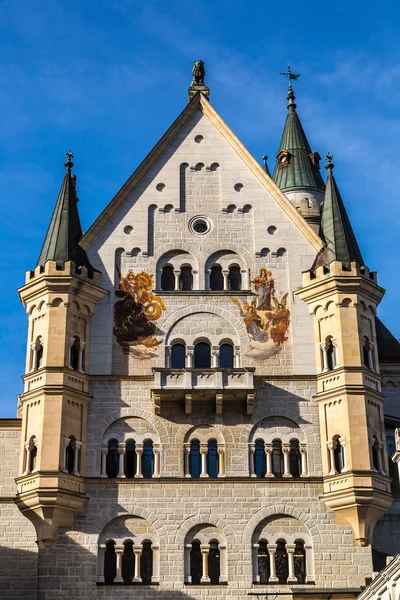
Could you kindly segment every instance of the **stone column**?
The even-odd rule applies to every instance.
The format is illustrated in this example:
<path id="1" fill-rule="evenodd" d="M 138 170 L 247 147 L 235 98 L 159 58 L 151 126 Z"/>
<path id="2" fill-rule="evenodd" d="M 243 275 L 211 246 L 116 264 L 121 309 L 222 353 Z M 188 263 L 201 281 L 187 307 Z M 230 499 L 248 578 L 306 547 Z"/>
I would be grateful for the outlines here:
<path id="1" fill-rule="evenodd" d="M 137 455 L 136 466 L 136 473 L 134 477 L 137 478 L 141 478 L 143 477 L 142 470 L 142 460 L 141 460 L 144 449 L 143 448 L 143 444 L 139 443 L 137 443 L 135 447 L 136 457 Z"/>
<path id="2" fill-rule="evenodd" d="M 212 346 L 211 351 L 211 367 L 214 368 L 218 368 L 219 366 L 219 353 L 220 349 L 219 346 Z"/>
<path id="3" fill-rule="evenodd" d="M 158 444 L 153 446 L 154 462 L 154 469 L 152 477 L 160 477 L 160 448 Z"/>
<path id="4" fill-rule="evenodd" d="M 255 443 L 254 442 L 249 444 L 249 473 L 250 477 L 256 477 L 254 466 L 255 445 Z"/>
<path id="5" fill-rule="evenodd" d="M 338 351 L 337 342 L 336 340 L 332 340 L 332 345 L 334 349 L 333 355 L 334 363 L 334 369 L 338 368 L 339 364 L 338 355 Z"/>
<path id="6" fill-rule="evenodd" d="M 134 564 L 134 573 L 133 582 L 139 583 L 143 582 L 142 581 L 140 574 L 140 566 L 142 551 L 142 546 L 143 545 L 139 544 L 133 546 L 134 556 L 135 561 Z"/>
<path id="7" fill-rule="evenodd" d="M 229 288 L 229 284 L 228 280 L 229 270 L 222 270 L 223 280 L 223 288 L 224 290 L 228 290 Z"/>
<path id="8" fill-rule="evenodd" d="M 69 338 L 69 342 L 68 353 L 69 351 L 68 360 L 68 368 L 73 369 L 73 367 L 71 363 L 71 352 L 72 346 L 74 346 L 76 339 L 75 341 L 75 337 L 71 337 Z"/>
<path id="9" fill-rule="evenodd" d="M 240 368 L 240 347 L 238 346 L 234 346 L 234 368 Z"/>
<path id="10" fill-rule="evenodd" d="M 98 555 L 97 568 L 97 582 L 99 583 L 103 583 L 105 582 L 104 573 L 104 557 L 106 548 L 106 544 L 100 544 L 99 547 Z"/>
<path id="11" fill-rule="evenodd" d="M 101 444 L 101 473 L 100 477 L 103 478 L 107 478 L 108 476 L 106 470 L 106 459 L 108 452 L 108 444 Z"/>
<path id="12" fill-rule="evenodd" d="M 167 345 L 169 346 L 165 346 L 165 364 L 166 368 L 171 368 L 171 346 Z"/>
<path id="13" fill-rule="evenodd" d="M 201 472 L 200 477 L 205 478 L 209 477 L 208 473 L 207 472 L 207 461 L 206 463 L 208 449 L 208 445 L 206 444 L 200 444 L 201 464 Z"/>
<path id="14" fill-rule="evenodd" d="M 189 583 L 188 584 L 192 583 L 192 580 L 190 572 L 190 555 L 192 547 L 192 544 L 186 544 L 184 550 L 184 577 L 185 583 Z"/>
<path id="15" fill-rule="evenodd" d="M 339 439 L 338 437 L 338 442 L 342 448 L 342 460 L 343 466 L 341 470 L 341 474 L 348 471 L 347 465 L 346 446 L 346 442 L 344 437 L 340 437 Z"/>
<path id="16" fill-rule="evenodd" d="M 201 583 L 209 583 L 210 581 L 208 567 L 208 558 L 210 549 L 210 545 L 208 544 L 201 544 L 200 547 L 202 555 L 202 572 Z"/>
<path id="17" fill-rule="evenodd" d="M 284 461 L 284 470 L 283 477 L 292 477 L 292 475 L 290 472 L 290 445 L 288 444 L 282 444 L 282 449 Z"/>
<path id="18" fill-rule="evenodd" d="M 80 475 L 78 467 L 79 463 L 79 453 L 81 449 L 83 443 L 79 441 L 75 441 L 73 446 L 74 454 L 74 456 L 73 475 L 79 476 Z"/>
<path id="19" fill-rule="evenodd" d="M 193 368 L 194 350 L 194 346 L 186 346 L 186 367 L 189 368 Z"/>
<path id="20" fill-rule="evenodd" d="M 190 444 L 185 442 L 184 447 L 184 475 L 187 479 L 191 477 L 189 465 L 190 449 Z"/>
<path id="21" fill-rule="evenodd" d="M 272 471 L 272 453 L 273 449 L 272 444 L 266 443 L 264 446 L 265 451 L 266 455 L 266 472 L 265 477 L 274 477 L 274 475 Z"/>
<path id="22" fill-rule="evenodd" d="M 33 342 L 32 344 L 31 342 L 32 358 L 32 367 L 30 371 L 31 372 L 32 372 L 38 369 L 37 360 L 38 347 L 37 342 Z"/>
<path id="23" fill-rule="evenodd" d="M 224 477 L 225 477 L 225 446 L 221 445 L 218 444 L 218 449 L 217 449 L 219 457 L 219 465 L 218 476 L 219 478 Z"/>
<path id="24" fill-rule="evenodd" d="M 286 549 L 288 556 L 288 575 L 287 584 L 292 583 L 297 583 L 297 579 L 294 574 L 294 557 L 295 545 L 293 544 L 286 544 Z"/>
<path id="25" fill-rule="evenodd" d="M 378 472 L 381 474 L 385 475 L 385 472 L 383 468 L 383 462 L 382 458 L 383 450 L 383 444 L 382 442 L 378 442 L 377 454 L 378 466 Z"/>
<path id="26" fill-rule="evenodd" d="M 159 583 L 160 579 L 159 564 L 159 556 L 160 552 L 158 544 L 152 544 L 151 549 L 152 547 L 153 557 L 153 573 L 151 579 L 151 583 Z"/>
<path id="27" fill-rule="evenodd" d="M 119 471 L 117 475 L 117 478 L 124 478 L 126 477 L 124 471 L 124 458 L 126 450 L 126 443 L 118 443 L 119 464 Z"/>
<path id="28" fill-rule="evenodd" d="M 267 547 L 269 552 L 270 564 L 270 575 L 268 583 L 278 583 L 278 579 L 276 573 L 276 564 L 275 557 L 277 546 L 277 544 L 268 544 Z"/>
<path id="29" fill-rule="evenodd" d="M 307 450 L 306 445 L 301 444 L 299 448 L 301 457 L 301 477 L 307 477 L 308 475 L 308 467 Z"/>
<path id="30" fill-rule="evenodd" d="M 320 343 L 320 348 L 322 352 L 323 362 L 323 366 L 322 373 L 328 372 L 329 371 L 328 362 L 328 357 L 327 353 L 328 345 L 326 341 Z"/>
<path id="31" fill-rule="evenodd" d="M 180 269 L 174 269 L 173 271 L 175 279 L 175 291 L 179 290 L 180 288 L 179 281 L 180 273 L 181 273 Z"/>
<path id="32" fill-rule="evenodd" d="M 333 441 L 328 441 L 327 443 L 327 447 L 329 451 L 330 464 L 330 468 L 329 475 L 333 475 L 337 474 L 337 470 L 335 468 L 334 449 L 334 445 Z"/>
<path id="33" fill-rule="evenodd" d="M 67 448 L 69 445 L 70 441 L 71 441 L 69 437 L 65 438 L 64 439 L 64 464 L 62 468 L 62 470 L 64 473 L 68 473 L 67 464 Z"/>
<path id="34" fill-rule="evenodd" d="M 79 354 L 78 355 L 78 371 L 82 373 L 84 372 L 83 367 L 83 352 L 85 348 L 85 342 L 79 342 L 78 347 Z"/>
<path id="35" fill-rule="evenodd" d="M 260 544 L 256 543 L 252 545 L 252 552 L 253 582 L 258 583 L 260 583 L 260 576 L 258 572 L 258 553 L 259 545 Z"/>
<path id="36" fill-rule="evenodd" d="M 27 475 L 30 474 L 30 470 L 31 454 L 32 449 L 31 442 L 28 442 L 24 444 L 26 455 L 25 461 L 26 459 L 25 470 L 23 474 L 23 475 Z M 69 442 L 69 437 L 68 440 Z"/>
<path id="37" fill-rule="evenodd" d="M 125 549 L 124 545 L 115 545 L 116 561 L 116 576 L 114 580 L 114 582 L 119 583 L 123 583 L 122 572 L 122 558 L 124 553 L 124 549 Z"/>

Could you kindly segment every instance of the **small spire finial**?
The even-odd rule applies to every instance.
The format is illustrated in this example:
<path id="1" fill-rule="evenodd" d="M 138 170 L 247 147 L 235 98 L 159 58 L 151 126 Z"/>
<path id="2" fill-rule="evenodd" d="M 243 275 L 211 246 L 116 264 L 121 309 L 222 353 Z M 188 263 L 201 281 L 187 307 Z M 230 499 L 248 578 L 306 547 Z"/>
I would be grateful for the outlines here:
<path id="1" fill-rule="evenodd" d="M 333 155 L 332 154 L 328 152 L 325 156 L 325 160 L 326 162 L 325 168 L 330 172 L 333 170 L 334 166 L 333 161 L 332 163 L 333 157 Z"/>
<path id="2" fill-rule="evenodd" d="M 71 172 L 70 171 L 74 165 L 74 164 L 72 161 L 72 160 L 74 156 L 71 150 L 68 150 L 66 153 L 66 161 L 64 164 L 67 170 L 67 172 Z"/>
<path id="3" fill-rule="evenodd" d="M 269 176 L 270 174 L 270 173 L 267 162 L 268 158 L 267 154 L 262 157 L 263 163 L 263 167 L 265 171 Z"/>
<path id="4" fill-rule="evenodd" d="M 288 79 L 288 97 L 287 95 L 288 103 L 288 107 L 291 106 L 296 107 L 296 105 L 294 101 L 295 97 L 293 89 L 291 83 L 292 80 L 297 80 L 300 76 L 300 74 L 295 74 L 291 72 L 291 68 L 289 64 L 286 72 L 280 72 L 280 74 L 286 76 Z"/>

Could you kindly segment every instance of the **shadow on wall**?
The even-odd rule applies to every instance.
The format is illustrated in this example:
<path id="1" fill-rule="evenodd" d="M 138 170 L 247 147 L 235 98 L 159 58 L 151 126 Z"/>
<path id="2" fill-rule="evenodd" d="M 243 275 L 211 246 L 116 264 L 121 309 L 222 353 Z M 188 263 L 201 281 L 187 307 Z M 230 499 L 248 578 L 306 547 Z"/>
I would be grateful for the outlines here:
<path id="1" fill-rule="evenodd" d="M 36 587 L 38 551 L 29 551 L 0 545 L 0 598 L 10 600 L 36 600 Z M 23 535 L 15 531 L 14 535 L 18 536 Z M 10 530 L 12 526 L 12 522 L 10 522 Z"/>

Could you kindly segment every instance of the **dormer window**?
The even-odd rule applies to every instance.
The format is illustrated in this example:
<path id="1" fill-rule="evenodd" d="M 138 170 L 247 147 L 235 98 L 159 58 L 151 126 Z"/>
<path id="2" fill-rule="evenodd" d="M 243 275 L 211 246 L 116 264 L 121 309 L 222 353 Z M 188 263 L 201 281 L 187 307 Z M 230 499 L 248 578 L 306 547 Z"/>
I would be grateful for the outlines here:
<path id="1" fill-rule="evenodd" d="M 277 164 L 279 168 L 282 168 L 287 166 L 290 162 L 291 156 L 292 156 L 290 152 L 286 151 L 282 150 L 284 151 L 280 151 L 277 155 Z"/>
<path id="2" fill-rule="evenodd" d="M 321 157 L 318 152 L 314 152 L 316 153 L 311 153 L 308 155 L 311 163 L 315 168 L 319 169 L 320 168 L 320 164 Z"/>

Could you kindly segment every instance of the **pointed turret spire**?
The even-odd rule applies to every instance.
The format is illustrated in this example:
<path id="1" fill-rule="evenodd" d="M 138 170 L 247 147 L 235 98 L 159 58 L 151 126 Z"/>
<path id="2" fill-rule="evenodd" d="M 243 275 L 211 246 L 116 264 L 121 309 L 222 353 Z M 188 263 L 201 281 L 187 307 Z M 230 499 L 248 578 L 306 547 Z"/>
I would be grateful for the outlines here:
<path id="1" fill-rule="evenodd" d="M 319 163 L 320 157 L 318 153 L 313 153 L 311 149 L 304 131 L 296 111 L 295 95 L 291 83 L 292 80 L 297 80 L 300 75 L 292 74 L 288 65 L 288 71 L 280 74 L 287 76 L 289 81 L 288 93 L 287 97 L 288 103 L 288 112 L 277 157 L 277 160 L 273 176 L 275 183 L 284 191 L 289 190 L 294 191 L 298 188 L 304 190 L 308 188 L 323 191 L 325 188 L 319 167 Z"/>
<path id="2" fill-rule="evenodd" d="M 270 176 L 270 173 L 267 161 L 268 161 L 268 157 L 269 156 L 265 155 L 262 157 L 263 163 L 263 167 L 265 172 Z"/>
<path id="3" fill-rule="evenodd" d="M 328 175 L 321 221 L 322 232 L 325 240 L 326 246 L 324 254 L 324 263 L 328 264 L 333 261 L 339 261 L 348 265 L 351 261 L 355 261 L 361 266 L 365 265 L 354 233 L 333 174 L 334 165 L 332 161 L 332 155 L 328 153 L 325 158 Z"/>
<path id="4" fill-rule="evenodd" d="M 37 265 L 44 266 L 47 261 L 51 260 L 61 264 L 68 260 L 74 261 L 76 267 L 85 266 L 91 271 L 93 271 L 85 252 L 79 245 L 79 241 L 82 236 L 82 232 L 77 204 L 78 200 L 76 193 L 76 178 L 71 172 L 73 165 L 72 159 L 73 155 L 71 151 L 66 152 L 66 161 L 64 164 L 66 171 L 56 204 L 38 261 Z"/>

